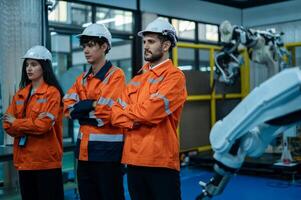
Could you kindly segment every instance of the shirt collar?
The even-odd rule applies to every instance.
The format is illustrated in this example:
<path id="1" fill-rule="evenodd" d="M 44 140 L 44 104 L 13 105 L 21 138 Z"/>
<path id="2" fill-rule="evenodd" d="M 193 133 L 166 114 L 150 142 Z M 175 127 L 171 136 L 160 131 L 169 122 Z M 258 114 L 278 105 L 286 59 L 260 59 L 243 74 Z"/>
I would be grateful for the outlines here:
<path id="1" fill-rule="evenodd" d="M 164 61 L 156 65 L 157 66 L 150 67 L 149 63 L 146 64 L 150 71 L 154 72 L 157 75 L 155 76 L 160 76 L 166 69 L 166 67 L 173 66 L 172 61 L 169 59 L 168 59 Z"/>
<path id="2" fill-rule="evenodd" d="M 96 75 L 94 75 L 94 77 L 100 79 L 102 81 L 104 80 L 107 73 L 110 69 L 112 67 L 112 63 L 110 61 L 106 61 L 106 62 L 102 68 L 98 71 Z M 92 75 L 92 67 L 90 67 L 89 72 L 84 75 L 83 79 L 86 79 L 91 73 Z"/>
<path id="3" fill-rule="evenodd" d="M 48 89 L 48 85 L 44 82 L 40 85 L 41 86 L 37 88 L 35 92 L 37 94 L 41 94 L 46 93 L 47 89 Z"/>
<path id="4" fill-rule="evenodd" d="M 46 93 L 46 92 L 48 88 L 48 84 L 44 83 L 46 82 L 41 82 L 43 83 L 39 86 L 35 92 L 35 94 L 42 94 Z M 32 87 L 32 83 L 28 84 L 25 88 L 21 89 L 19 93 L 18 94 L 18 95 L 26 97 L 30 91 L 31 87 Z"/>
<path id="5" fill-rule="evenodd" d="M 158 64 L 154 66 L 150 66 L 149 64 L 149 69 L 152 70 L 156 68 L 169 60 L 171 59 L 167 59 Z"/>

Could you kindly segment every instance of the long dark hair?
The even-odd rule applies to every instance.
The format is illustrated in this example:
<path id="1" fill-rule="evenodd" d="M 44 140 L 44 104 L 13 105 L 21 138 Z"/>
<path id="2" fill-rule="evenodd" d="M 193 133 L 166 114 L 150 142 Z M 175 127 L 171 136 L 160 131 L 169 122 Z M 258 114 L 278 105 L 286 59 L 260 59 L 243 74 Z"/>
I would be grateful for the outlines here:
<path id="1" fill-rule="evenodd" d="M 44 82 L 48 84 L 49 85 L 53 86 L 59 90 L 61 98 L 62 99 L 64 95 L 64 93 L 53 71 L 51 61 L 49 60 L 44 60 L 32 59 L 35 60 L 41 65 L 43 72 L 43 76 Z M 31 83 L 31 79 L 30 81 L 29 79 L 26 72 L 26 59 L 25 58 L 22 67 L 22 71 L 21 80 L 19 86 L 20 89 L 24 88 L 29 84 Z"/>

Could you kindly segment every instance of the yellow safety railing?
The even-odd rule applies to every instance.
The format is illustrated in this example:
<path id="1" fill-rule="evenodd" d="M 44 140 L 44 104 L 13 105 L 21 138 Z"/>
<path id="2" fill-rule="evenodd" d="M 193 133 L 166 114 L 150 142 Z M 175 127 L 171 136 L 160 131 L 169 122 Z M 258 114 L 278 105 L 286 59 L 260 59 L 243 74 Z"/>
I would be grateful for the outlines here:
<path id="1" fill-rule="evenodd" d="M 210 101 L 210 105 L 211 111 L 210 116 L 211 126 L 213 126 L 216 121 L 216 100 L 223 99 L 241 99 L 248 95 L 250 91 L 250 62 L 247 50 L 243 50 L 241 53 L 244 59 L 244 63 L 241 69 L 241 93 L 230 93 L 223 95 L 215 93 L 215 89 L 211 94 L 190 95 L 187 97 L 187 101 Z M 220 51 L 221 47 L 216 45 L 185 43 L 179 42 L 176 48 L 173 48 L 173 62 L 175 66 L 179 66 L 178 49 L 179 48 L 202 49 L 209 50 L 210 75 L 210 87 L 212 87 L 214 79 L 214 65 L 215 67 L 214 58 L 214 53 Z M 292 43 L 285 43 L 285 47 L 291 53 L 292 65 L 295 66 L 296 64 L 296 48 L 301 46 L 301 42 L 296 42 Z M 210 149 L 210 144 L 205 146 L 197 147 L 184 150 L 187 151 L 195 150 L 202 151 L 206 151 Z M 180 134 L 179 129 L 178 130 L 178 134 Z"/>
<path id="2" fill-rule="evenodd" d="M 294 43 L 289 43 L 285 44 L 286 49 L 291 52 L 291 57 L 292 61 L 291 59 L 292 63 L 291 64 L 293 65 L 291 66 L 296 66 L 296 49 L 297 47 L 301 47 L 301 42 L 292 42 Z"/>
<path id="3" fill-rule="evenodd" d="M 242 50 L 242 54 L 244 58 L 244 63 L 241 69 L 241 93 L 230 93 L 223 95 L 214 93 L 216 92 L 213 89 L 211 94 L 189 95 L 188 94 L 187 101 L 210 101 L 210 109 L 211 107 L 210 118 L 211 126 L 213 126 L 216 121 L 216 100 L 221 99 L 235 99 L 244 98 L 249 93 L 250 89 L 250 72 L 249 68 L 250 64 L 249 58 L 246 50 Z M 172 53 L 173 57 L 173 62 L 175 66 L 179 66 L 178 49 L 179 48 L 203 49 L 210 51 L 209 52 L 210 75 L 210 87 L 212 87 L 214 82 L 214 68 L 215 64 L 214 53 L 220 51 L 221 47 L 216 45 L 185 43 L 179 42 L 176 48 L 174 48 Z M 194 150 L 196 149 L 199 151 L 205 151 L 210 149 L 210 145 L 205 146 L 193 148 Z M 179 132 L 178 130 L 178 134 L 180 134 Z M 186 149 L 185 151 L 189 150 Z"/>
<path id="4" fill-rule="evenodd" d="M 216 121 L 216 106 L 216 100 L 219 99 L 230 99 L 243 98 L 249 93 L 250 89 L 250 77 L 249 79 L 250 69 L 249 71 L 250 62 L 246 51 L 245 50 L 242 52 L 244 59 L 244 63 L 242 67 L 241 68 L 241 93 L 229 93 L 224 95 L 218 94 L 215 93 L 215 90 L 213 90 L 212 94 L 190 95 L 187 97 L 187 101 L 195 101 L 210 100 L 211 104 L 211 125 L 213 125 Z M 173 62 L 175 66 L 179 66 L 178 59 L 178 48 L 186 48 L 201 49 L 205 49 L 209 50 L 209 54 L 210 58 L 209 57 L 210 69 L 210 84 L 211 88 L 214 81 L 214 54 L 215 52 L 220 50 L 222 48 L 221 47 L 214 45 L 199 44 L 185 43 L 178 43 L 176 48 L 173 48 Z"/>

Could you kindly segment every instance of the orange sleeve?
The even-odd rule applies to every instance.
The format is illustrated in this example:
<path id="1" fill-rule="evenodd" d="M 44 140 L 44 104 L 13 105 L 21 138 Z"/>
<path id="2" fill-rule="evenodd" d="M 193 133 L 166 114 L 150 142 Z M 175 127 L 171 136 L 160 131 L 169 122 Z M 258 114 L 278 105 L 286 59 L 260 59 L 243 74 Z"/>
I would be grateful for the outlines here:
<path id="1" fill-rule="evenodd" d="M 4 121 L 3 122 L 3 127 L 7 134 L 8 134 L 13 137 L 15 137 L 19 136 L 24 135 L 23 133 L 19 131 L 13 126 L 12 125 L 11 123 Z M 16 105 L 15 96 L 14 96 L 12 101 L 7 110 L 6 113 L 10 114 L 14 116 L 16 116 Z"/>
<path id="2" fill-rule="evenodd" d="M 70 89 L 68 90 L 63 99 L 64 108 L 63 110 L 65 117 L 71 118 L 70 117 L 70 113 L 72 112 L 73 108 L 74 105 L 80 101 L 79 94 L 77 88 L 77 86 L 79 78 L 77 78 L 77 79 Z"/>
<path id="3" fill-rule="evenodd" d="M 183 74 L 176 71 L 167 76 L 166 78 L 160 85 L 157 92 L 150 95 L 149 99 L 141 103 L 135 103 L 126 105 L 129 101 L 122 95 L 125 106 L 117 105 L 113 108 L 112 115 L 112 124 L 118 126 L 129 128 L 133 127 L 133 123 L 138 123 L 151 125 L 160 123 L 166 117 L 171 114 L 185 102 L 187 97 L 186 88 L 185 78 Z"/>
<path id="4" fill-rule="evenodd" d="M 116 71 L 115 71 L 113 75 L 102 89 L 101 91 L 101 95 L 97 101 L 95 109 L 95 117 L 98 119 L 102 120 L 103 124 L 105 124 L 110 123 L 111 113 L 111 109 L 114 104 L 121 95 L 126 86 L 125 76 L 122 70 L 120 69 Z"/>
<path id="5" fill-rule="evenodd" d="M 51 91 L 47 91 L 47 101 L 45 107 L 40 111 L 39 116 L 38 116 L 34 119 L 35 118 L 30 118 L 16 119 L 11 126 L 19 132 L 22 132 L 27 134 L 38 135 L 43 134 L 49 131 L 53 126 L 56 120 L 57 119 L 61 108 L 60 103 L 61 99 L 60 97 L 60 93 L 55 89 L 48 89 Z"/>
<path id="6" fill-rule="evenodd" d="M 129 129 L 133 128 L 134 121 L 133 120 L 130 116 L 124 109 L 128 106 L 130 101 L 128 97 L 129 92 L 128 91 L 128 87 L 123 90 L 123 91 L 120 98 L 117 99 L 117 100 L 112 107 L 111 118 L 111 124 L 118 127 L 123 128 L 129 128 Z"/>

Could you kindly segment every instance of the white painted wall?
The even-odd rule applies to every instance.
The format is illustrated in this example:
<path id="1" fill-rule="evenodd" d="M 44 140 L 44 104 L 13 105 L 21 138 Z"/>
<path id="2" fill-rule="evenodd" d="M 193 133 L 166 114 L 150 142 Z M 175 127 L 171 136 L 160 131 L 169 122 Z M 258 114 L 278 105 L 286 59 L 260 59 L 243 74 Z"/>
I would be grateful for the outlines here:
<path id="1" fill-rule="evenodd" d="M 265 30 L 275 28 L 276 32 L 283 32 L 284 34 L 283 39 L 284 43 L 295 42 L 301 42 L 301 0 L 293 0 L 279 3 L 252 8 L 246 9 L 243 10 L 242 20 L 242 24 L 247 27 L 251 27 L 255 29 L 261 30 Z M 251 89 L 267 79 L 267 72 L 266 68 L 261 65 L 251 63 L 250 76 L 251 76 L 250 81 Z M 296 53 L 297 66 L 300 62 L 300 47 Z"/>
<path id="2" fill-rule="evenodd" d="M 283 32 L 284 34 L 282 38 L 283 38 L 284 43 L 297 42 L 301 42 L 301 20 L 297 21 L 287 22 L 282 23 L 278 23 L 266 25 L 255 26 L 252 28 L 260 30 L 265 30 L 273 28 L 275 28 L 276 32 Z"/>
<path id="3" fill-rule="evenodd" d="M 251 27 L 272 24 L 281 23 L 299 20 L 301 20 L 301 1 L 299 0 L 291 0 L 293 1 L 288 1 L 284 2 L 261 6 L 252 8 L 244 9 L 242 12 L 242 23 L 244 26 Z"/>
<path id="4" fill-rule="evenodd" d="M 226 19 L 230 20 L 234 24 L 241 24 L 241 10 L 239 9 L 215 4 L 198 0 L 191 0 L 187 1 L 183 0 L 161 0 L 157 1 L 153 0 L 141 0 L 141 11 L 146 12 L 154 13 L 163 15 L 168 16 L 193 20 L 206 22 L 211 23 L 218 24 Z"/>

